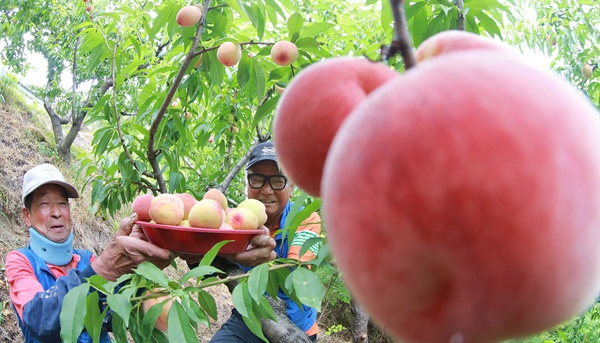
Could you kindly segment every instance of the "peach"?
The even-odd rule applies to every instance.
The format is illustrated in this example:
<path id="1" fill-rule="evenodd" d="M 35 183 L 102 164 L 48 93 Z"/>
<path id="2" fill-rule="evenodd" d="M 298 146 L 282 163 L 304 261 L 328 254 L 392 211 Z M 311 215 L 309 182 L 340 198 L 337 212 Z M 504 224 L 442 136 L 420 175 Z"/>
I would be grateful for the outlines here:
<path id="1" fill-rule="evenodd" d="M 362 58 L 341 57 L 328 59 L 314 64 L 300 71 L 286 89 L 279 101 L 273 125 L 275 145 L 281 167 L 297 186 L 313 196 L 319 196 L 322 171 L 329 146 L 339 127 L 350 111 L 370 93 L 386 82 L 401 74 L 379 63 L 374 63 Z"/>
<path id="2" fill-rule="evenodd" d="M 275 89 L 276 93 L 281 95 L 285 89 L 285 88 L 280 86 L 276 84 L 274 86 L 274 91 Z"/>
<path id="3" fill-rule="evenodd" d="M 248 208 L 254 213 L 258 220 L 258 226 L 264 225 L 267 220 L 267 216 L 266 209 L 265 205 L 257 199 L 247 199 L 238 204 L 237 208 Z"/>
<path id="4" fill-rule="evenodd" d="M 219 189 L 215 188 L 211 188 L 203 195 L 203 199 L 212 199 L 216 201 L 221 205 L 222 209 L 226 210 L 228 207 L 228 201 L 226 196 Z"/>
<path id="5" fill-rule="evenodd" d="M 198 6 L 188 5 L 181 8 L 178 12 L 176 16 L 176 20 L 178 25 L 182 27 L 188 27 L 194 25 L 198 23 L 202 15 L 202 11 Z"/>
<path id="6" fill-rule="evenodd" d="M 202 228 L 219 229 L 223 221 L 223 210 L 219 203 L 212 199 L 202 199 L 195 204 L 190 211 L 188 221 L 189 219 L 189 224 L 193 227 Z"/>
<path id="7" fill-rule="evenodd" d="M 296 61 L 299 55 L 298 48 L 294 43 L 287 41 L 279 41 L 272 46 L 271 52 L 271 56 L 275 64 L 282 66 L 286 66 L 290 65 Z"/>
<path id="8" fill-rule="evenodd" d="M 149 213 L 151 201 L 155 198 L 153 194 L 145 194 L 139 196 L 135 198 L 132 204 L 132 211 L 138 214 L 138 220 L 143 221 L 150 221 L 151 219 Z"/>
<path id="9" fill-rule="evenodd" d="M 189 224 L 189 220 L 185 219 L 181 221 L 177 226 L 184 227 L 191 227 L 190 222 Z"/>
<path id="10" fill-rule="evenodd" d="M 226 222 L 231 225 L 233 229 L 240 230 L 254 230 L 258 228 L 258 219 L 252 210 L 245 208 L 238 208 L 240 207 L 229 210 L 227 214 Z"/>
<path id="11" fill-rule="evenodd" d="M 177 195 L 164 193 L 158 195 L 152 199 L 150 203 L 149 214 L 152 220 L 159 224 L 170 225 L 178 225 L 183 220 L 184 214 L 184 203 Z"/>
<path id="12" fill-rule="evenodd" d="M 498 41 L 477 35 L 477 34 L 464 31 L 451 30 L 441 32 L 427 39 L 419 45 L 415 52 L 415 61 L 420 62 L 441 55 L 453 52 L 467 50 L 477 50 L 481 49 L 507 53 L 517 56 L 510 46 Z"/>
<path id="13" fill-rule="evenodd" d="M 232 230 L 234 229 L 229 223 L 225 222 L 223 222 L 220 227 L 219 229 L 224 230 Z"/>
<path id="14" fill-rule="evenodd" d="M 94 7 L 93 5 L 89 5 L 86 7 L 86 11 L 89 12 L 93 12 L 91 11 L 95 8 Z"/>
<path id="15" fill-rule="evenodd" d="M 558 77 L 542 72 L 504 54 L 485 50 L 471 50 L 444 55 L 416 66 L 370 95 L 351 113 L 336 135 L 327 157 L 322 183 L 323 203 L 329 241 L 334 256 L 351 292 L 379 324 L 400 340 L 410 342 L 490 342 L 525 336 L 547 329 L 580 313 L 592 304 L 600 289 L 600 177 L 600 121 L 596 110 L 587 99 Z"/>
<path id="16" fill-rule="evenodd" d="M 582 66 L 581 70 L 583 77 L 588 79 L 592 77 L 593 73 L 593 69 L 594 70 L 592 66 L 588 64 L 586 64 Z"/>
<path id="17" fill-rule="evenodd" d="M 149 298 L 142 301 L 142 308 L 145 314 L 149 311 L 152 306 L 165 302 L 161 312 L 155 323 L 155 328 L 162 331 L 168 331 L 168 314 L 172 305 L 172 298 L 167 295 L 153 298 Z M 163 289 L 158 288 L 154 291 L 147 291 L 145 294 L 149 296 Z"/>
<path id="18" fill-rule="evenodd" d="M 240 61 L 241 57 L 241 48 L 239 45 L 232 42 L 225 42 L 221 44 L 217 50 L 217 58 L 224 66 L 231 67 L 235 65 Z"/>
<path id="19" fill-rule="evenodd" d="M 184 215 L 183 219 L 188 219 L 189 213 L 192 207 L 196 204 L 197 200 L 191 194 L 187 193 L 177 193 L 175 195 L 182 199 L 184 206 Z"/>

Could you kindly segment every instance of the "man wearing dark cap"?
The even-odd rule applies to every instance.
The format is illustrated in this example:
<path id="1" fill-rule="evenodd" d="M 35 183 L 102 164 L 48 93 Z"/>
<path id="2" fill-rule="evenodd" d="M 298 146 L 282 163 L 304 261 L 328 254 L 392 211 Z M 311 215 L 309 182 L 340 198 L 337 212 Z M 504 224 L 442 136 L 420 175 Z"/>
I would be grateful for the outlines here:
<path id="1" fill-rule="evenodd" d="M 27 247 L 11 251 L 7 256 L 5 264 L 7 278 L 10 285 L 10 296 L 26 342 L 60 342 L 60 313 L 64 297 L 69 290 L 85 282 L 85 279 L 97 274 L 112 282 L 144 261 L 152 262 L 160 268 L 166 267 L 177 256 L 169 251 L 158 247 L 146 241 L 143 233 L 139 227 L 134 225 L 135 215 L 122 220 L 117 233 L 99 256 L 95 257 L 90 251 L 73 249 L 73 237 L 69 198 L 78 198 L 79 194 L 73 185 L 67 182 L 57 168 L 49 164 L 41 164 L 29 170 L 24 176 L 22 192 L 22 212 L 25 223 L 29 228 L 30 242 Z M 79 337 L 78 342 L 93 342 L 85 330 Z M 104 329 L 101 334 L 101 342 L 111 342 L 108 334 Z"/>
<path id="2" fill-rule="evenodd" d="M 275 148 L 272 142 L 264 142 L 255 146 L 251 152 L 246 168 L 247 174 L 247 190 L 248 198 L 256 199 L 262 202 L 265 206 L 268 218 L 264 225 L 273 233 L 283 228 L 287 217 L 293 205 L 291 200 L 293 193 L 293 185 L 282 172 L 278 166 Z M 303 261 L 314 259 L 318 251 L 315 245 L 300 257 L 300 250 L 304 242 L 310 238 L 319 237 L 321 229 L 320 218 L 317 213 L 312 213 L 297 229 L 288 248 L 288 237 L 280 233 L 275 236 L 276 245 L 275 250 L 278 258 L 291 258 Z M 253 342 L 258 343 L 263 341 L 252 333 L 246 325 L 238 311 L 233 309 L 231 317 L 217 332 L 210 342 L 214 343 Z M 304 305 L 300 308 L 280 290 L 279 297 L 285 301 L 288 318 L 310 337 L 311 341 L 316 342 L 317 334 L 319 330 L 316 322 L 317 310 Z"/>

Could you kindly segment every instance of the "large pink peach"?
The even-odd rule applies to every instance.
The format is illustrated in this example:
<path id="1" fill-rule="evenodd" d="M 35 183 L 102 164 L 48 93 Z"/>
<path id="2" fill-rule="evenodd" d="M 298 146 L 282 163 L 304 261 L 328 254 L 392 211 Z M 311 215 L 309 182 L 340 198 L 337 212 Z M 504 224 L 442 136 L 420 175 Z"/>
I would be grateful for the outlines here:
<path id="1" fill-rule="evenodd" d="M 199 22 L 202 15 L 202 10 L 196 6 L 188 5 L 181 8 L 178 12 L 176 16 L 176 20 L 179 26 L 186 27 L 194 25 Z"/>
<path id="2" fill-rule="evenodd" d="M 154 194 L 144 194 L 135 198 L 132 204 L 132 211 L 138 214 L 138 220 L 150 222 L 151 218 L 149 214 L 150 206 L 152 199 L 154 199 Z"/>
<path id="3" fill-rule="evenodd" d="M 180 198 L 182 199 L 184 206 L 184 215 L 183 219 L 188 219 L 189 213 L 192 207 L 196 204 L 197 200 L 194 197 L 194 196 L 188 193 L 177 193 L 176 195 Z"/>
<path id="4" fill-rule="evenodd" d="M 350 111 L 381 85 L 400 74 L 382 64 L 373 62 L 360 58 L 341 57 L 328 59 L 314 64 L 302 70 L 286 88 L 279 102 L 274 120 L 274 140 L 279 162 L 283 169 L 296 185 L 311 195 L 319 196 L 323 165 L 331 142 L 339 127 Z"/>
<path id="5" fill-rule="evenodd" d="M 172 225 L 178 225 L 183 220 L 184 212 L 184 205 L 182 200 L 177 195 L 164 193 L 158 195 L 151 201 L 150 205 L 149 214 L 152 220 L 159 224 Z"/>
<path id="6" fill-rule="evenodd" d="M 421 43 L 415 52 L 415 61 L 421 62 L 435 57 L 454 52 L 469 50 L 489 50 L 507 54 L 516 57 L 517 55 L 514 48 L 504 43 L 469 32 L 457 30 L 444 31 L 430 37 Z"/>
<path id="7" fill-rule="evenodd" d="M 219 203 L 212 199 L 202 199 L 195 204 L 190 211 L 188 220 L 191 227 L 204 228 L 219 229 L 224 219 L 223 214 L 223 210 Z"/>
<path id="8" fill-rule="evenodd" d="M 375 91 L 356 107 L 339 129 L 327 157 L 322 184 L 325 220 L 332 252 L 351 292 L 379 324 L 400 340 L 408 342 L 491 342 L 528 335 L 547 329 L 580 313 L 593 303 L 600 290 L 600 120 L 596 110 L 587 99 L 558 77 L 540 71 L 502 53 L 479 50 L 449 53 L 418 65 Z"/>

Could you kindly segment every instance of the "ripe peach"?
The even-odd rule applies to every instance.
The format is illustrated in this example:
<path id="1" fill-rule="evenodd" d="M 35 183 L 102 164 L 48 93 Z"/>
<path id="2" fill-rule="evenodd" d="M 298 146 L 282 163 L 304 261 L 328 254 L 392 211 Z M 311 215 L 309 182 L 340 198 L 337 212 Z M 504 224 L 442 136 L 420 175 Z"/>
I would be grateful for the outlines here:
<path id="1" fill-rule="evenodd" d="M 592 303 L 600 290 L 600 178 L 600 122 L 595 108 L 581 95 L 560 79 L 497 52 L 471 50 L 449 54 L 416 66 L 370 95 L 347 118 L 332 143 L 324 170 L 322 190 L 329 242 L 334 256 L 350 290 L 375 320 L 400 340 L 414 342 L 490 342 L 529 335 L 555 325 L 579 313 Z"/>
<path id="2" fill-rule="evenodd" d="M 153 305 L 159 304 L 166 301 L 164 305 L 160 314 L 155 323 L 155 328 L 162 331 L 168 331 L 168 314 L 172 305 L 173 300 L 169 295 L 153 298 L 149 298 L 142 301 L 142 306 L 144 313 L 148 312 Z M 162 289 L 158 288 L 154 291 L 147 291 L 145 295 L 151 295 L 157 291 Z"/>
<path id="3" fill-rule="evenodd" d="M 183 219 L 188 219 L 189 213 L 192 207 L 196 204 L 197 200 L 191 194 L 187 193 L 179 193 L 174 195 L 178 196 L 183 201 L 184 207 L 184 215 Z"/>
<path id="4" fill-rule="evenodd" d="M 231 225 L 234 229 L 239 230 L 254 230 L 258 228 L 258 218 L 251 209 L 245 208 L 238 208 L 240 207 L 229 210 L 227 214 L 226 222 Z"/>
<path id="5" fill-rule="evenodd" d="M 212 199 L 218 202 L 224 210 L 228 208 L 228 202 L 227 198 L 219 189 L 215 188 L 211 188 L 203 195 L 203 199 Z"/>
<path id="6" fill-rule="evenodd" d="M 241 48 L 239 45 L 232 42 L 225 42 L 221 44 L 217 50 L 217 59 L 224 65 L 228 67 L 234 66 L 240 61 L 241 57 Z"/>
<path id="7" fill-rule="evenodd" d="M 581 71 L 583 76 L 588 79 L 592 77 L 593 73 L 593 68 L 591 65 L 587 64 L 586 64 L 582 66 Z"/>
<path id="8" fill-rule="evenodd" d="M 248 208 L 254 213 L 258 220 L 258 226 L 264 225 L 267 220 L 267 216 L 266 209 L 265 205 L 257 199 L 247 199 L 238 204 L 237 208 Z"/>
<path id="9" fill-rule="evenodd" d="M 232 230 L 234 229 L 229 223 L 225 222 L 223 222 L 220 227 L 219 229 L 224 230 Z"/>
<path id="10" fill-rule="evenodd" d="M 184 227 L 191 227 L 190 222 L 189 224 L 189 220 L 185 219 L 181 221 L 177 226 Z"/>
<path id="11" fill-rule="evenodd" d="M 190 211 L 188 220 L 192 227 L 218 229 L 221 225 L 223 221 L 223 210 L 217 201 L 210 199 L 202 199 L 195 204 Z"/>
<path id="12" fill-rule="evenodd" d="M 322 171 L 327 152 L 335 134 L 350 111 L 368 95 L 384 83 L 400 74 L 384 65 L 359 58 L 343 57 L 341 58 L 332 58 L 314 64 L 300 71 L 286 89 L 279 102 L 274 120 L 274 141 L 280 164 L 295 184 L 311 195 L 319 196 Z"/>
<path id="13" fill-rule="evenodd" d="M 285 88 L 280 86 L 276 84 L 275 83 L 274 88 L 278 95 L 279 94 L 281 95 L 285 89 Z"/>
<path id="14" fill-rule="evenodd" d="M 415 58 L 418 63 L 434 57 L 456 51 L 481 49 L 507 53 L 516 55 L 510 46 L 492 39 L 480 36 L 474 33 L 464 31 L 452 30 L 444 31 L 430 37 L 420 44 L 415 53 Z"/>
<path id="15" fill-rule="evenodd" d="M 89 12 L 93 12 L 91 11 L 95 8 L 94 7 L 93 5 L 89 5 L 86 7 L 86 11 Z"/>
<path id="16" fill-rule="evenodd" d="M 282 66 L 286 66 L 290 65 L 296 61 L 299 55 L 298 48 L 294 43 L 287 41 L 279 41 L 272 46 L 271 52 L 271 56 L 275 64 Z"/>
<path id="17" fill-rule="evenodd" d="M 172 225 L 177 225 L 183 220 L 184 212 L 184 205 L 182 200 L 177 195 L 164 193 L 153 198 L 150 204 L 149 214 L 152 220 L 159 224 Z"/>
<path id="18" fill-rule="evenodd" d="M 200 19 L 202 15 L 202 11 L 198 6 L 188 5 L 181 8 L 178 12 L 176 16 L 176 20 L 178 25 L 184 27 L 188 27 L 197 24 Z"/>
<path id="19" fill-rule="evenodd" d="M 135 198 L 132 204 L 132 211 L 138 214 L 138 220 L 143 221 L 150 221 L 151 219 L 149 213 L 151 201 L 155 198 L 153 194 L 145 194 L 139 196 Z"/>

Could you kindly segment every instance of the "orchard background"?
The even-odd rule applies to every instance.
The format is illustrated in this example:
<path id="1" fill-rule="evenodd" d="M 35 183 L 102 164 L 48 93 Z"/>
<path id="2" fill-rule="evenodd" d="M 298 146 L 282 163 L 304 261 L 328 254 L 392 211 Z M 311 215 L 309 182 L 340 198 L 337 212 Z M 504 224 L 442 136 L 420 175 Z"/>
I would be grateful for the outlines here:
<path id="1" fill-rule="evenodd" d="M 10 72 L 2 75 L 3 87 L 12 87 L 29 66 L 25 57 L 28 52 L 40 53 L 47 62 L 46 87 L 33 87 L 34 94 L 42 100 L 51 142 L 43 148 L 47 155 L 69 167 L 79 186 L 89 192 L 88 215 L 112 221 L 125 211 L 136 196 L 146 193 L 190 193 L 199 197 L 210 188 L 217 187 L 226 193 L 233 205 L 244 199 L 243 167 L 253 144 L 272 138 L 271 121 L 280 96 L 275 87 L 285 87 L 301 69 L 322 59 L 337 56 L 364 56 L 379 61 L 381 46 L 393 40 L 393 21 L 389 0 L 312 0 L 203 1 L 203 15 L 198 25 L 182 28 L 174 21 L 178 10 L 189 3 L 182 1 L 42 1 L 3 0 L 0 6 L 1 62 Z M 528 54 L 532 52 L 548 57 L 549 67 L 571 83 L 600 108 L 600 44 L 600 4 L 592 0 L 476 1 L 432 1 L 406 2 L 408 25 L 415 48 L 428 37 L 443 30 L 460 29 L 503 40 Z M 597 306 L 588 315 L 574 320 L 573 325 L 533 340 L 591 341 L 600 335 Z M 271 46 L 282 39 L 294 42 L 301 52 L 298 60 L 289 67 L 280 67 L 270 59 Z M 216 49 L 227 40 L 241 44 L 242 59 L 235 67 L 224 67 L 216 58 Z M 342 284 L 332 283 L 328 295 L 335 294 L 333 302 L 350 303 L 350 298 Z M 318 201 L 297 190 L 298 199 L 304 204 L 318 208 Z M 398 57 L 383 62 L 402 72 L 404 62 Z M 89 138 L 89 148 L 80 148 L 75 144 L 83 133 Z M 323 284 L 327 285 L 334 272 L 332 268 L 321 274 Z M 331 322 L 323 331 L 350 330 Z M 592 66 L 592 77 L 585 77 L 582 68 L 586 65 Z M 65 88 L 65 75 L 71 75 L 70 86 Z M 7 207 L 1 212 L 12 213 L 16 209 Z M 3 93 L 0 101 L 7 102 L 9 96 Z"/>

